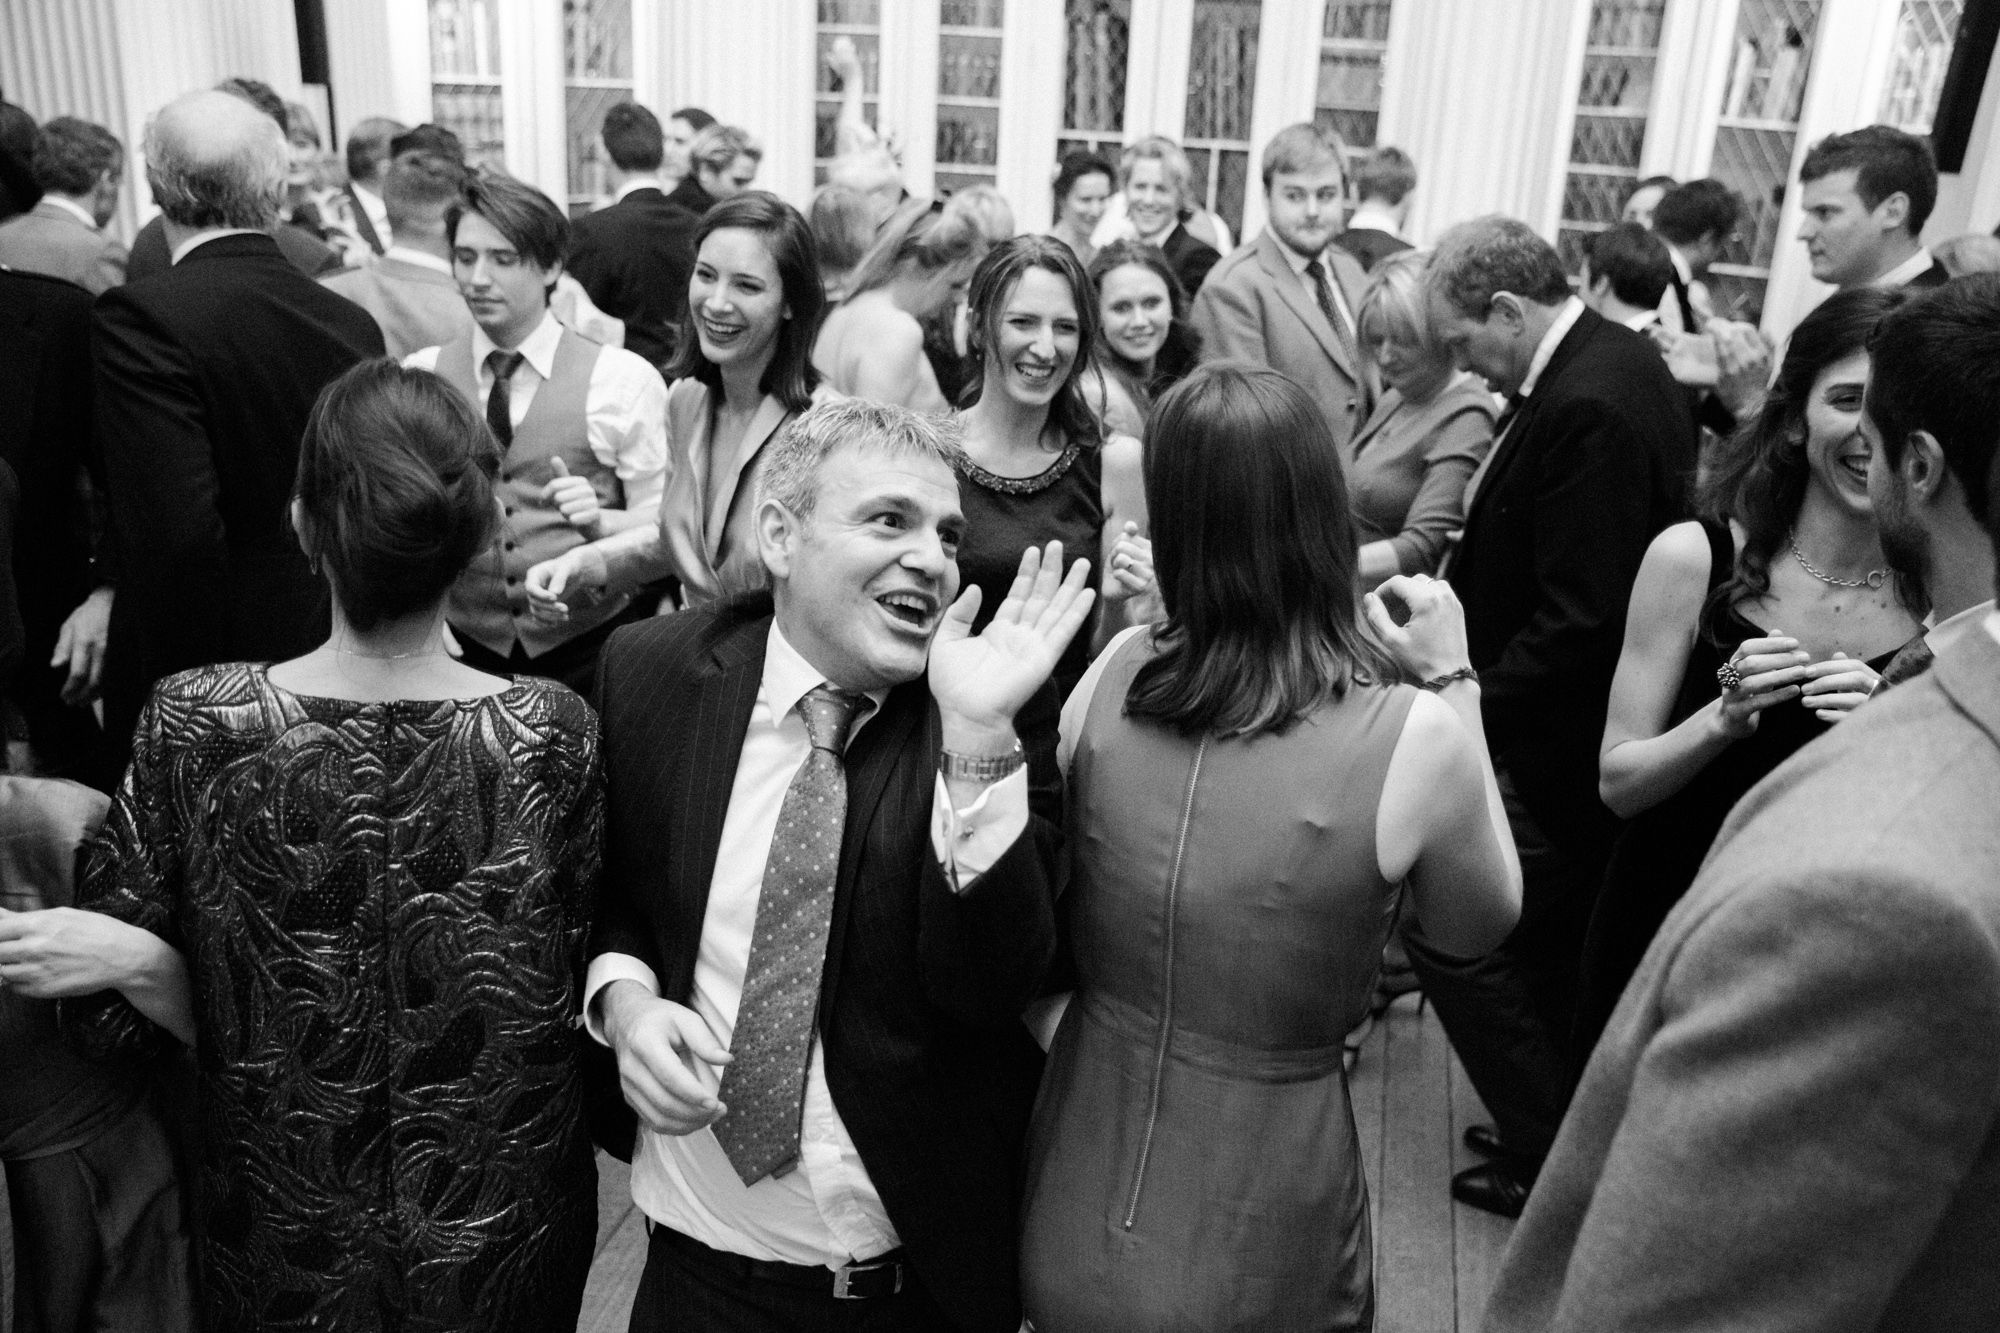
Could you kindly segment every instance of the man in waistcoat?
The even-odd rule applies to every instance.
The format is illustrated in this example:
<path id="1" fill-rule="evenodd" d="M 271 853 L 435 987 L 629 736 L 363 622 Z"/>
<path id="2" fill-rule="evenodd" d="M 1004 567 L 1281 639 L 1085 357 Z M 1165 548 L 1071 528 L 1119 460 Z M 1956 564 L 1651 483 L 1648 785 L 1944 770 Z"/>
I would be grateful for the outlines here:
<path id="1" fill-rule="evenodd" d="M 481 410 L 504 450 L 497 489 L 505 520 L 493 543 L 462 575 L 449 600 L 447 619 L 469 664 L 488 671 L 550 677 L 588 695 L 601 645 L 613 628 L 645 612 L 628 597 L 609 598 L 553 626 L 534 620 L 523 581 L 530 566 L 628 526 L 653 523 L 664 484 L 666 389 L 657 371 L 632 352 L 599 346 L 558 323 L 548 305 L 570 239 L 568 218 L 544 193 L 504 175 L 483 173 L 468 181 L 462 200 L 445 215 L 454 276 L 475 323 L 447 344 L 413 353 L 404 364 L 436 372 Z"/>

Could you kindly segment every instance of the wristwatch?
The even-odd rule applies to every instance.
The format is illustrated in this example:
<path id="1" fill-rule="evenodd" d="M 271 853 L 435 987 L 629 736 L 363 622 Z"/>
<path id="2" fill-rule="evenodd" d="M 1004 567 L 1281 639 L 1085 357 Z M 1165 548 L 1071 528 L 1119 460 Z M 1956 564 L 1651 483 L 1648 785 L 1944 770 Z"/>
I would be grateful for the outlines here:
<path id="1" fill-rule="evenodd" d="M 1025 756 L 1021 744 L 1017 739 L 1010 752 L 1000 755 L 965 755 L 946 750 L 940 750 L 939 771 L 947 779 L 957 779 L 990 784 L 1010 775 L 1025 765 Z"/>

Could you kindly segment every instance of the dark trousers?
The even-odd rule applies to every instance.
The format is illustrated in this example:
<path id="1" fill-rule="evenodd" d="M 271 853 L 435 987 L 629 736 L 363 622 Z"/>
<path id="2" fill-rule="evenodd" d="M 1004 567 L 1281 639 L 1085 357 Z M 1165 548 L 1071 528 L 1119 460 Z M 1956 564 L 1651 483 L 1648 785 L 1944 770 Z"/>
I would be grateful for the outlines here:
<path id="1" fill-rule="evenodd" d="M 640 600 L 604 623 L 554 647 L 539 656 L 528 656 L 517 641 L 508 655 L 497 654 L 454 626 L 454 633 L 462 649 L 462 662 L 475 669 L 497 675 L 526 675 L 555 680 L 573 690 L 596 707 L 595 680 L 598 659 L 605 641 L 616 628 L 647 616 L 651 602 L 642 608 Z"/>
<path id="2" fill-rule="evenodd" d="M 814 1290 L 748 1272 L 749 1263 L 737 1256 L 722 1253 L 653 1223 L 645 1268 L 634 1301 L 629 1333 L 950 1333 L 955 1326 L 907 1270 L 902 1291 L 870 1300 L 847 1300 Z"/>
<path id="3" fill-rule="evenodd" d="M 1497 775 L 1523 873 L 1523 906 L 1517 926 L 1496 950 L 1475 960 L 1456 959 L 1436 952 L 1414 935 L 1407 940 L 1410 959 L 1469 1078 L 1492 1115 L 1500 1137 L 1512 1150 L 1537 1163 L 1546 1155 L 1566 1110 L 1573 1086 L 1568 1044 L 1574 1021 L 1582 945 L 1604 871 L 1604 856 L 1552 844 L 1527 810 L 1507 773 Z"/>

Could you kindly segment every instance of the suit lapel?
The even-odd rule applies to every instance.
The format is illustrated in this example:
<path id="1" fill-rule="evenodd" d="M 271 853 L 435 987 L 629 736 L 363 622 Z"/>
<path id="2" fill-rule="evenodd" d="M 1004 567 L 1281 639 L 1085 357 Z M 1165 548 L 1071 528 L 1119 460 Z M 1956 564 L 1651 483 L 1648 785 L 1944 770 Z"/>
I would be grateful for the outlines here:
<path id="1" fill-rule="evenodd" d="M 880 717 L 861 730 L 847 754 L 847 806 L 823 986 L 823 1005 L 829 1005 L 837 987 L 847 925 L 852 916 L 868 834 L 896 769 L 908 757 L 919 726 L 926 726 L 931 715 L 927 679 L 922 677 L 891 690 Z"/>
<path id="2" fill-rule="evenodd" d="M 1359 383 L 1359 377 L 1341 341 L 1329 326 L 1317 303 L 1305 293 L 1300 275 L 1291 268 L 1276 240 L 1267 229 L 1257 239 L 1258 260 L 1283 302 L 1308 330 L 1328 357 L 1354 382 Z"/>
<path id="3" fill-rule="evenodd" d="M 720 544 L 726 531 L 728 519 L 747 469 L 770 438 L 788 418 L 789 410 L 775 397 L 767 394 L 762 400 L 734 454 L 708 500 L 703 537 L 704 549 L 712 568 L 719 564 Z M 704 426 L 701 435 L 700 479 L 705 482 L 708 475 L 708 456 L 714 447 L 712 414 L 704 413 Z"/>
<path id="4" fill-rule="evenodd" d="M 1536 383 L 1536 391 L 1524 401 L 1504 435 L 1496 438 L 1488 463 L 1477 479 L 1471 505 L 1466 516 L 1465 528 L 1468 536 L 1493 495 L 1497 493 L 1522 452 L 1521 446 L 1531 430 L 1536 413 L 1546 403 L 1565 369 L 1604 321 L 1587 308 L 1558 345 Z"/>

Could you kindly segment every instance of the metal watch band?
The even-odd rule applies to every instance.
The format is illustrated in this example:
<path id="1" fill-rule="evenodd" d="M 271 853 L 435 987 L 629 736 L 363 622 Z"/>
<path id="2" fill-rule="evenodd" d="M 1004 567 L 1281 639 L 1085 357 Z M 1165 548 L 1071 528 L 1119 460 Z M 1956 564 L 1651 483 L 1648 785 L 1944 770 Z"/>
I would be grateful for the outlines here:
<path id="1" fill-rule="evenodd" d="M 1011 774 L 1025 765 L 1025 754 L 1018 739 L 1010 752 L 999 756 L 981 755 L 965 755 L 946 750 L 940 750 L 939 769 L 944 778 L 991 783 Z"/>

